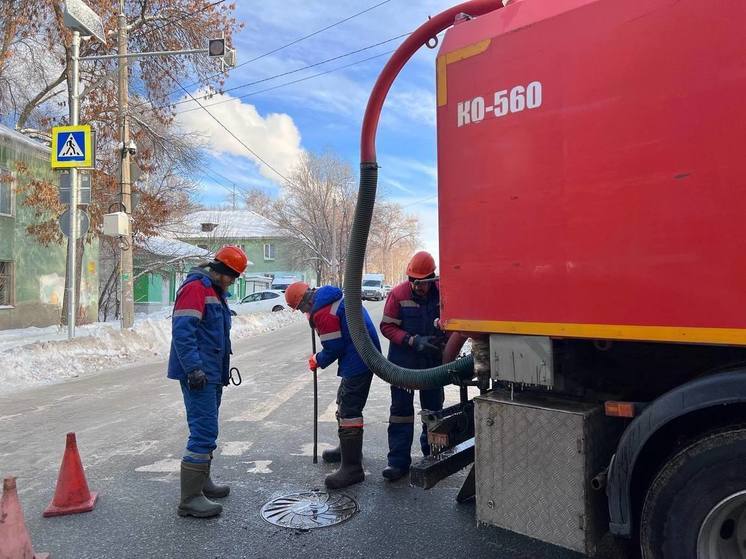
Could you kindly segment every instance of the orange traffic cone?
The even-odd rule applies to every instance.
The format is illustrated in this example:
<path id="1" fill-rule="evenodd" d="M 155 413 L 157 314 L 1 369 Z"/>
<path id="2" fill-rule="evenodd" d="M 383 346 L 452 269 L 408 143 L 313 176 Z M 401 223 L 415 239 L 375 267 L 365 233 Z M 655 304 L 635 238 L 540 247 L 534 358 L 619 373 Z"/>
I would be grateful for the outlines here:
<path id="1" fill-rule="evenodd" d="M 15 476 L 3 479 L 3 492 L 0 501 L 0 559 L 46 559 L 50 557 L 48 553 L 34 554 L 30 538 L 26 528 L 20 501 L 17 494 Z"/>
<path id="2" fill-rule="evenodd" d="M 66 446 L 58 478 L 55 494 L 51 504 L 44 510 L 43 517 L 57 516 L 92 511 L 98 494 L 89 490 L 78 451 L 75 433 L 67 433 Z"/>

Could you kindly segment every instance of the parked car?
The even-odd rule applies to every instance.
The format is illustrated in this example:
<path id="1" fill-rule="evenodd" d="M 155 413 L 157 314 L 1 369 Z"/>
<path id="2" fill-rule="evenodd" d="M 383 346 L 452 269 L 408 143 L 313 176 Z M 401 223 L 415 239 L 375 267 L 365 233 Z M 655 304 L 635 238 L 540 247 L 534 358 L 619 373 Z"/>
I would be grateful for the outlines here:
<path id="1" fill-rule="evenodd" d="M 271 288 L 273 290 L 277 290 L 283 293 L 287 288 L 291 284 L 301 280 L 299 277 L 293 276 L 277 276 L 273 281 Z"/>
<path id="2" fill-rule="evenodd" d="M 247 314 L 256 312 L 277 311 L 283 310 L 286 306 L 285 299 L 281 291 L 277 290 L 261 290 L 244 297 L 239 303 L 230 304 L 231 309 L 238 314 Z"/>
<path id="3" fill-rule="evenodd" d="M 390 285 L 385 285 L 383 286 L 384 290 L 384 297 L 388 297 L 388 296 L 392 289 L 392 286 Z"/>

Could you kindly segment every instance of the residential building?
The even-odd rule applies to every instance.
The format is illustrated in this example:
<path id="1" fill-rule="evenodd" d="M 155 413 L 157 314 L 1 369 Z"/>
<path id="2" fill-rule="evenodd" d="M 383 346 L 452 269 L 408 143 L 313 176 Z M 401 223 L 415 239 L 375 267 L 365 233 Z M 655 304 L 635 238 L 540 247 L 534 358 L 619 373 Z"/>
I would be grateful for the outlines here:
<path id="1" fill-rule="evenodd" d="M 176 235 L 178 239 L 213 252 L 225 244 L 237 245 L 245 251 L 251 263 L 244 276 L 266 276 L 271 278 L 295 277 L 315 285 L 315 275 L 307 259 L 305 263 L 299 255 L 299 240 L 272 221 L 252 211 L 245 210 L 205 210 L 192 213 L 185 218 L 184 225 Z M 233 297 L 240 298 L 249 292 L 246 282 L 239 282 Z"/>
<path id="2" fill-rule="evenodd" d="M 50 153 L 48 147 L 0 124 L 0 329 L 19 328 L 33 326 L 42 327 L 60 323 L 66 277 L 66 242 L 43 246 L 28 231 L 29 225 L 55 218 L 51 213 L 38 217 L 35 210 L 24 205 L 25 190 L 33 180 L 57 183 L 57 176 L 50 168 Z M 97 320 L 98 284 L 97 274 L 98 244 L 96 240 L 85 243 L 80 274 L 81 282 L 78 321 L 82 323 Z"/>
<path id="3" fill-rule="evenodd" d="M 161 237 L 140 237 L 135 240 L 134 267 L 134 295 L 136 312 L 152 313 L 160 310 L 165 306 L 171 306 L 175 301 L 176 292 L 186 276 L 189 269 L 201 262 L 207 261 L 211 256 L 211 252 L 193 245 L 173 239 Z"/>

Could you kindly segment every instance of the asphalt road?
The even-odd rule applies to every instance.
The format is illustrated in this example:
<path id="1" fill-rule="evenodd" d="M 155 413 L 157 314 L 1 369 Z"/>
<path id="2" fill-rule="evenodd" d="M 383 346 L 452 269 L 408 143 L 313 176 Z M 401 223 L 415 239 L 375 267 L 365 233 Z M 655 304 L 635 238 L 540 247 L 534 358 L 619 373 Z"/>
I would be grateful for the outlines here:
<path id="1" fill-rule="evenodd" d="M 0 476 L 16 475 L 26 520 L 36 552 L 51 551 L 53 559 L 152 558 L 372 558 L 453 557 L 577 559 L 576 554 L 491 527 L 476 526 L 474 503 L 458 504 L 454 501 L 466 472 L 452 477 L 427 492 L 410 486 L 406 479 L 390 484 L 381 477 L 387 449 L 388 385 L 376 378 L 365 413 L 365 482 L 344 491 L 359 502 L 360 512 L 344 524 L 306 532 L 276 527 L 260 518 L 260 508 L 269 500 L 286 494 L 323 487 L 323 477 L 334 469 L 329 465 L 312 463 L 313 383 L 305 364 L 311 340 L 306 323 L 298 323 L 271 333 L 256 336 L 235 344 L 233 362 L 243 373 L 243 385 L 226 389 L 221 414 L 221 431 L 213 476 L 233 487 L 220 518 L 205 520 L 179 518 L 175 513 L 179 490 L 178 468 L 187 430 L 178 383 L 165 378 L 165 363 L 122 363 L 122 368 L 56 385 L 37 388 L 0 399 Z M 41 515 L 53 495 L 67 431 L 75 431 L 90 490 L 99 491 L 99 503 L 91 513 L 45 519 Z M 335 442 L 334 400 L 338 382 L 334 366 L 319 374 L 319 437 L 322 449 Z M 380 317 L 383 303 L 366 303 L 374 317 Z M 457 401 L 457 390 L 450 389 L 447 401 Z"/>

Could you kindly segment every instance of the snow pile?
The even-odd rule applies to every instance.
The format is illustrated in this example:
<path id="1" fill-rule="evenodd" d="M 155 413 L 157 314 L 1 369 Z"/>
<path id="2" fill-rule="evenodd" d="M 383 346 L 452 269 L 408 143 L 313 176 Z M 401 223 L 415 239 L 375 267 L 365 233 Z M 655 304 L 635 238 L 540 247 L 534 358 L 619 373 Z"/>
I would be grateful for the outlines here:
<path id="1" fill-rule="evenodd" d="M 165 316 L 139 318 L 132 329 L 122 330 L 117 322 L 101 323 L 79 327 L 73 340 L 64 339 L 66 331 L 57 327 L 43 328 L 32 328 L 0 332 L 0 394 L 8 393 L 40 384 L 49 384 L 99 371 L 157 360 L 165 360 L 168 356 L 171 337 L 171 320 Z M 240 339 L 275 330 L 292 323 L 303 320 L 303 314 L 286 311 L 268 313 L 259 313 L 234 317 L 231 337 L 234 343 Z"/>

